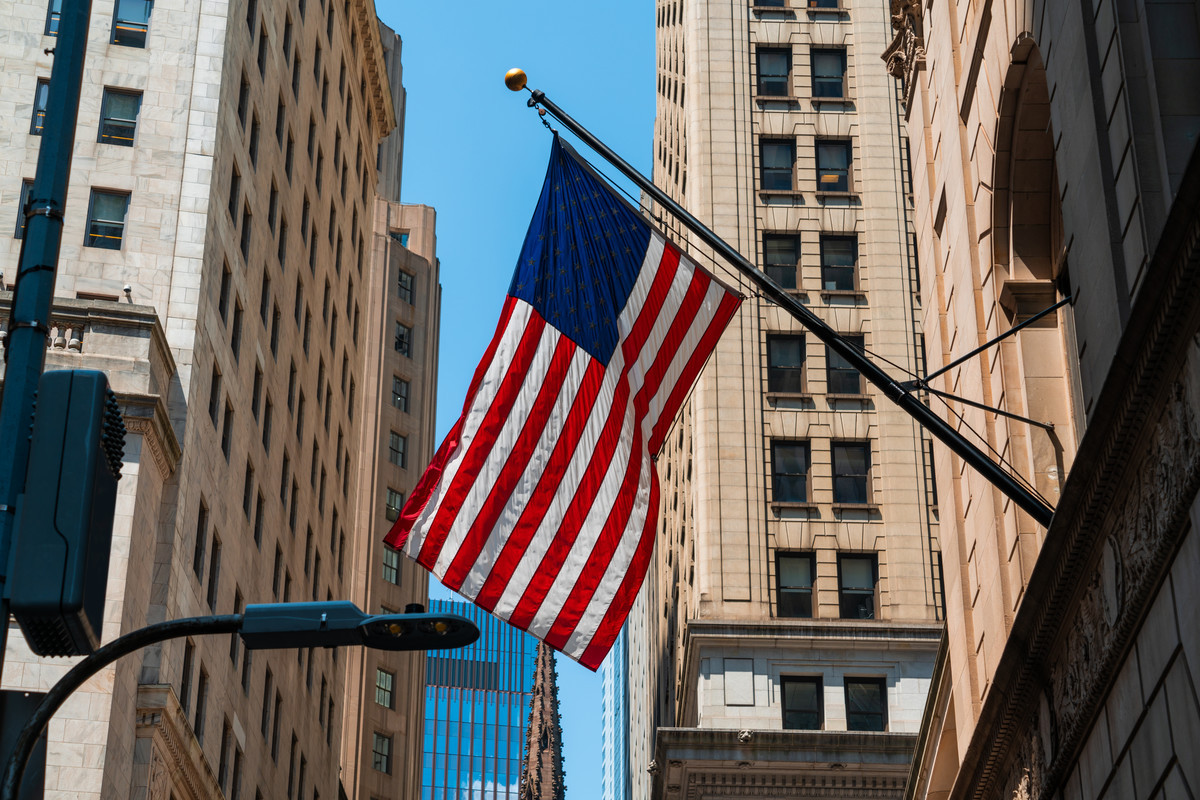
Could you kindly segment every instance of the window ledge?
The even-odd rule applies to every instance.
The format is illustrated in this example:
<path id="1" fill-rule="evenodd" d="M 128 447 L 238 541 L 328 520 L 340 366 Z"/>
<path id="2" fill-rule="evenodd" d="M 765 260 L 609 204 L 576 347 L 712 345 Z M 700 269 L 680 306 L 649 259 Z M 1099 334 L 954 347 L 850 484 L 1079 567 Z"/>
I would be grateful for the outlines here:
<path id="1" fill-rule="evenodd" d="M 864 291 L 855 289 L 853 290 L 830 290 L 826 289 L 820 291 L 820 297 L 847 297 L 859 299 L 866 299 L 867 295 Z"/>
<path id="2" fill-rule="evenodd" d="M 824 15 L 833 16 L 849 16 L 849 12 L 848 8 L 841 6 L 832 8 L 828 7 L 820 7 L 810 6 L 805 9 L 810 16 Z"/>
<path id="3" fill-rule="evenodd" d="M 790 7 L 782 6 L 753 5 L 750 10 L 754 15 L 759 16 L 765 13 L 776 13 L 791 16 L 795 16 L 795 9 Z"/>
<path id="4" fill-rule="evenodd" d="M 767 392 L 766 397 L 769 401 L 784 400 L 793 400 L 812 401 L 814 398 L 813 394 L 806 392 Z"/>
<path id="5" fill-rule="evenodd" d="M 880 505 L 873 503 L 833 503 L 832 508 L 833 512 L 864 511 L 873 513 L 880 511 Z"/>
<path id="6" fill-rule="evenodd" d="M 798 199 L 802 199 L 804 192 L 797 190 L 774 190 L 760 189 L 759 194 L 764 197 L 789 197 Z"/>
<path id="7" fill-rule="evenodd" d="M 787 509 L 791 510 L 794 509 L 803 510 L 811 512 L 815 512 L 819 509 L 815 503 L 791 501 L 774 501 L 770 503 L 771 509 L 777 511 Z"/>
<path id="8" fill-rule="evenodd" d="M 777 103 L 793 105 L 800 105 L 804 98 L 792 95 L 758 95 L 754 98 L 759 106 L 769 103 Z"/>
<path id="9" fill-rule="evenodd" d="M 858 199 L 858 194 L 854 191 L 817 191 L 815 194 L 818 200 L 833 199 Z"/>
<path id="10" fill-rule="evenodd" d="M 846 105 L 853 104 L 854 99 L 847 96 L 841 97 L 810 97 L 809 100 L 815 106 L 819 106 L 823 104 Z"/>
<path id="11" fill-rule="evenodd" d="M 871 399 L 870 394 L 860 393 L 827 393 L 825 396 L 827 400 L 844 401 L 856 401 L 865 402 Z"/>

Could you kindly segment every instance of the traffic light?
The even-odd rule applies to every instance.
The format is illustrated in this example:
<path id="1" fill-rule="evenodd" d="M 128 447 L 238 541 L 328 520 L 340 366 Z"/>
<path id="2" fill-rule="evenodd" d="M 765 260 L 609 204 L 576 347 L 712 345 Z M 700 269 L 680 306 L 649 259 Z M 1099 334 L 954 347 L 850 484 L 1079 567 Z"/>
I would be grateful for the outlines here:
<path id="1" fill-rule="evenodd" d="M 120 476 L 125 430 L 120 408 L 103 372 L 88 370 L 47 371 L 40 379 L 33 421 L 25 491 L 16 504 L 9 583 L 11 614 L 16 618 L 33 652 L 43 656 L 87 655 L 100 644 L 117 484 Z"/>
<path id="2" fill-rule="evenodd" d="M 275 649 L 300 647 L 357 645 L 386 650 L 425 650 L 458 648 L 474 642 L 480 636 L 477 627 L 467 619 L 454 614 L 419 613 L 367 615 L 349 601 L 248 605 L 245 609 L 240 634 L 248 649 Z"/>

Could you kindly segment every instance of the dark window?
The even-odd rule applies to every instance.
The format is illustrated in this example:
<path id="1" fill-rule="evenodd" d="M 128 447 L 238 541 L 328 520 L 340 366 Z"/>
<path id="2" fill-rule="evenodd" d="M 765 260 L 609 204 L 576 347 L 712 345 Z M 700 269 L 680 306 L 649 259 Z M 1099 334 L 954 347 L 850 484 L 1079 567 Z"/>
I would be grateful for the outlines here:
<path id="1" fill-rule="evenodd" d="M 856 554 L 854 555 L 841 555 L 838 560 L 840 617 L 844 619 L 875 619 L 875 588 L 877 580 L 877 557 L 873 554 Z"/>
<path id="2" fill-rule="evenodd" d="M 132 147 L 142 96 L 140 92 L 132 92 L 105 88 L 103 94 L 101 117 L 98 138 L 98 142 Z"/>
<path id="3" fill-rule="evenodd" d="M 383 551 L 383 562 L 382 575 L 383 579 L 389 583 L 396 585 L 400 583 L 399 577 L 400 557 L 399 551 L 391 549 L 390 547 L 385 547 Z"/>
<path id="4" fill-rule="evenodd" d="M 14 235 L 16 239 L 23 239 L 27 222 L 25 214 L 33 184 L 32 180 L 26 179 L 22 181 L 22 185 L 18 208 L 16 224 Z M 0 289 L 6 288 L 0 285 Z"/>
<path id="5" fill-rule="evenodd" d="M 277 101 L 277 105 L 275 125 L 275 134 L 278 146 L 282 148 L 285 128 L 285 103 L 281 94 Z"/>
<path id="6" fill-rule="evenodd" d="M 257 65 L 260 73 L 260 77 L 265 77 L 265 72 L 268 47 L 268 37 L 265 32 L 259 38 L 259 43 L 257 57 Z"/>
<path id="7" fill-rule="evenodd" d="M 283 54 L 285 60 L 290 57 L 291 53 L 292 40 L 293 36 L 293 22 L 289 13 L 286 17 L 283 40 Z"/>
<path id="8" fill-rule="evenodd" d="M 301 61 L 299 53 L 297 51 L 293 57 L 292 65 L 291 86 L 292 92 L 294 97 L 298 98 L 298 91 L 301 68 Z"/>
<path id="9" fill-rule="evenodd" d="M 279 336 L 281 324 L 281 314 L 277 303 L 272 303 L 273 307 L 271 323 L 270 344 L 270 350 L 274 358 L 278 355 Z"/>
<path id="10" fill-rule="evenodd" d="M 276 184 L 272 181 L 269 197 L 268 220 L 268 226 L 271 233 L 274 234 L 276 229 L 276 223 L 278 219 L 278 209 L 279 193 Z"/>
<path id="11" fill-rule="evenodd" d="M 260 548 L 262 543 L 264 526 L 264 512 L 265 500 L 261 491 L 258 491 L 256 500 L 253 532 L 253 536 L 256 546 Z"/>
<path id="12" fill-rule="evenodd" d="M 772 478 L 773 500 L 777 502 L 808 502 L 809 443 L 800 441 L 776 440 L 772 442 Z"/>
<path id="13" fill-rule="evenodd" d="M 842 357 L 826 346 L 827 368 L 827 383 L 826 392 L 830 394 L 840 394 L 857 395 L 862 393 L 862 375 Z M 863 337 L 859 335 L 848 335 L 841 338 L 859 351 L 863 351 Z"/>
<path id="14" fill-rule="evenodd" d="M 252 166 L 256 166 L 257 162 L 260 136 L 260 121 L 256 112 L 252 119 L 248 150 L 249 159 Z"/>
<path id="15" fill-rule="evenodd" d="M 214 533 L 209 560 L 209 571 L 206 595 L 206 602 L 211 610 L 216 610 L 217 606 L 221 560 L 221 543 Z"/>
<path id="16" fill-rule="evenodd" d="M 372 765 L 374 769 L 386 774 L 391 774 L 391 760 L 392 738 L 376 732 L 373 735 L 373 748 Z"/>
<path id="17" fill-rule="evenodd" d="M 197 686 L 197 698 L 193 721 L 193 730 L 198 742 L 203 744 L 208 688 L 208 675 L 201 665 Z"/>
<path id="18" fill-rule="evenodd" d="M 787 96 L 791 94 L 791 77 L 792 57 L 791 50 L 786 48 L 759 48 L 757 53 L 758 59 L 757 91 L 759 96 Z"/>
<path id="19" fill-rule="evenodd" d="M 827 291 L 852 291 L 857 289 L 856 271 L 857 251 L 857 240 L 855 236 L 820 236 L 820 253 L 822 280 L 822 288 Z"/>
<path id="20" fill-rule="evenodd" d="M 262 443 L 265 450 L 269 453 L 273 420 L 273 404 L 269 396 L 265 403 L 262 431 Z"/>
<path id="21" fill-rule="evenodd" d="M 851 731 L 885 731 L 887 725 L 885 680 L 881 678 L 847 678 L 844 679 L 847 729 Z"/>
<path id="22" fill-rule="evenodd" d="M 244 130 L 246 123 L 247 116 L 249 109 L 249 99 L 250 83 L 243 72 L 241 80 L 238 97 L 237 114 L 240 125 Z"/>
<path id="23" fill-rule="evenodd" d="M 822 680 L 818 677 L 781 677 L 781 686 L 783 705 L 783 729 L 788 730 L 821 730 L 823 726 L 822 699 Z"/>
<path id="24" fill-rule="evenodd" d="M 153 0 L 117 0 L 116 7 L 113 17 L 113 24 L 111 38 L 112 44 L 141 48 L 145 48 L 149 21 L 153 7 Z"/>
<path id="25" fill-rule="evenodd" d="M 778 334 L 768 334 L 767 339 L 768 363 L 768 392 L 803 393 L 805 389 L 804 371 L 805 351 L 805 339 L 803 335 Z"/>
<path id="26" fill-rule="evenodd" d="M 48 10 L 44 34 L 52 36 L 57 36 L 61 16 L 62 0 L 50 0 L 48 6 Z"/>
<path id="27" fill-rule="evenodd" d="M 777 614 L 781 617 L 809 618 L 813 617 L 812 608 L 812 595 L 815 572 L 814 556 L 810 553 L 778 552 L 776 561 L 778 597 L 777 602 Z"/>
<path id="28" fill-rule="evenodd" d="M 208 412 L 214 428 L 217 426 L 220 412 L 220 402 L 221 374 L 216 364 L 214 362 L 212 369 L 210 381 L 210 388 L 208 402 Z"/>
<path id="29" fill-rule="evenodd" d="M 285 159 L 285 173 L 289 181 L 292 181 L 294 157 L 294 139 L 289 131 Z"/>
<path id="30" fill-rule="evenodd" d="M 240 359 L 240 352 L 243 324 L 244 311 L 240 300 L 235 300 L 234 315 L 230 338 L 230 347 L 235 363 Z"/>
<path id="31" fill-rule="evenodd" d="M 130 197 L 129 193 L 107 191 L 92 189 L 88 217 L 87 234 L 85 238 L 85 246 L 119 250 L 122 244 L 126 212 Z"/>
<path id="32" fill-rule="evenodd" d="M 249 521 L 251 517 L 252 500 L 254 495 L 254 475 L 255 471 L 249 459 L 247 459 L 244 476 L 243 495 L 242 501 L 244 514 Z"/>
<path id="33" fill-rule="evenodd" d="M 393 376 L 392 399 L 392 405 L 396 408 L 404 412 L 408 412 L 409 408 L 409 403 L 410 385 L 409 381 Z"/>
<path id="34" fill-rule="evenodd" d="M 411 356 L 412 332 L 412 328 L 397 322 L 395 324 L 395 338 L 394 347 L 397 352 L 405 356 Z"/>
<path id="35" fill-rule="evenodd" d="M 398 293 L 399 299 L 408 304 L 412 304 L 413 300 L 413 276 L 402 270 L 398 272 Z"/>
<path id="36" fill-rule="evenodd" d="M 49 79 L 39 78 L 36 83 L 30 134 L 41 136 L 45 126 L 45 120 L 47 109 L 48 99 Z"/>
<path id="37" fill-rule="evenodd" d="M 270 730 L 271 712 L 271 696 L 273 688 L 273 674 L 269 666 L 265 673 L 264 686 L 262 700 L 262 707 L 260 721 L 260 731 L 265 740 Z"/>
<path id="38" fill-rule="evenodd" d="M 226 404 L 221 436 L 221 449 L 227 462 L 230 456 L 232 434 L 233 416 L 233 407 L 227 400 Z"/>
<path id="39" fill-rule="evenodd" d="M 237 211 L 239 203 L 241 175 L 235 163 L 231 167 L 230 187 L 227 208 L 228 212 L 233 223 L 237 225 Z"/>
<path id="40" fill-rule="evenodd" d="M 185 642 L 179 698 L 180 706 L 185 717 L 189 714 L 190 698 L 195 647 L 190 639 Z"/>
<path id="41" fill-rule="evenodd" d="M 763 140 L 761 144 L 761 190 L 780 190 L 789 191 L 794 189 L 793 172 L 795 160 L 795 141 L 769 140 Z"/>
<path id="42" fill-rule="evenodd" d="M 269 320 L 268 311 L 271 299 L 271 279 L 269 273 L 264 269 L 260 285 L 260 297 L 259 316 L 266 330 Z M 256 420 L 258 415 L 256 410 L 255 414 Z"/>
<path id="43" fill-rule="evenodd" d="M 846 51 L 842 49 L 819 49 L 813 48 L 811 52 L 812 86 L 812 95 L 816 98 L 841 98 L 846 96 L 845 78 L 846 74 Z"/>
<path id="44" fill-rule="evenodd" d="M 209 512 L 202 499 L 199 507 L 195 535 L 192 569 L 198 581 L 202 581 L 203 576 Z"/>
<path id="45" fill-rule="evenodd" d="M 248 263 L 251 237 L 251 230 L 252 216 L 249 205 L 247 204 L 243 207 L 240 240 L 240 251 L 245 259 Z"/>
<path id="46" fill-rule="evenodd" d="M 798 285 L 798 268 L 800 257 L 800 236 L 781 234 L 765 234 L 763 238 L 764 260 L 764 270 L 766 274 L 786 289 L 796 289 Z"/>
<path id="47" fill-rule="evenodd" d="M 860 443 L 834 442 L 832 446 L 832 455 L 834 490 L 834 503 L 862 504 L 870 502 L 871 496 L 869 483 L 870 461 L 870 447 L 868 443 Z"/>
<path id="48" fill-rule="evenodd" d="M 394 464 L 402 468 L 406 468 L 407 438 L 391 431 L 389 445 L 389 461 Z"/>
<path id="49" fill-rule="evenodd" d="M 850 192 L 851 143 L 844 140 L 818 140 L 816 144 L 817 158 L 817 190 L 823 192 Z"/>
<path id="50" fill-rule="evenodd" d="M 257 12 L 257 0 L 248 0 L 246 8 L 245 20 L 250 38 L 253 39 L 256 30 Z"/>
<path id="51" fill-rule="evenodd" d="M 387 488 L 387 495 L 385 515 L 389 522 L 393 522 L 397 519 L 404 503 L 404 497 L 403 493 Z M 386 579 L 388 571 L 386 553 L 385 551 L 385 562 L 384 573 Z"/>

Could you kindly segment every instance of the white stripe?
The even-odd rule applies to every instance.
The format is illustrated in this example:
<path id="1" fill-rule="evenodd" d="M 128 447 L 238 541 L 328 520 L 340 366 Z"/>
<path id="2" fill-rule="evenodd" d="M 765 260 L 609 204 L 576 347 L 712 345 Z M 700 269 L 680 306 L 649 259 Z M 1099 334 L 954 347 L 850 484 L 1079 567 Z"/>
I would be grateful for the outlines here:
<path id="1" fill-rule="evenodd" d="M 580 384 L 592 358 L 584 349 L 577 348 L 547 422 L 524 470 L 511 492 L 474 564 L 457 591 L 473 601 L 480 591 L 534 491 L 559 438 L 579 389 Z"/>
<path id="2" fill-rule="evenodd" d="M 657 272 L 664 248 L 664 240 L 659 236 L 652 236 L 643 264 L 625 307 L 617 321 L 619 340 L 608 365 L 599 392 L 581 436 L 553 500 L 549 504 L 538 529 L 530 541 L 523 556 L 515 568 L 493 612 L 506 620 L 510 617 L 551 543 L 590 462 L 600 435 L 611 411 L 616 383 L 625 367 L 622 346 L 641 310 Z"/>
<path id="3" fill-rule="evenodd" d="M 414 522 L 409 538 L 404 547 L 404 551 L 409 557 L 416 559 L 447 489 L 451 485 L 467 450 L 499 388 L 522 338 L 533 309 L 527 302 L 516 300 L 505 330 L 482 380 L 473 398 L 471 407 L 465 417 L 461 431 L 459 444 L 448 460 L 445 470 L 420 515 Z"/>
<path id="4" fill-rule="evenodd" d="M 539 636 L 544 636 L 561 610 L 583 571 L 594 549 L 631 466 L 644 468 L 648 461 L 645 436 L 638 443 L 638 452 L 630 454 L 634 443 L 633 426 L 639 422 L 634 419 L 635 399 L 656 359 L 691 282 L 690 270 L 681 269 L 675 274 L 659 313 L 628 375 L 630 390 L 623 416 L 621 435 L 610 463 L 593 502 L 564 563 L 542 602 L 529 630 Z"/>
<path id="5" fill-rule="evenodd" d="M 452 524 L 432 571 L 441 579 L 458 551 L 481 506 L 485 501 L 530 416 L 530 411 L 540 392 L 562 333 L 548 324 L 543 328 L 536 350 L 508 415 L 492 442 L 485 461 L 481 465 L 470 490 L 463 498 L 458 515 Z"/>

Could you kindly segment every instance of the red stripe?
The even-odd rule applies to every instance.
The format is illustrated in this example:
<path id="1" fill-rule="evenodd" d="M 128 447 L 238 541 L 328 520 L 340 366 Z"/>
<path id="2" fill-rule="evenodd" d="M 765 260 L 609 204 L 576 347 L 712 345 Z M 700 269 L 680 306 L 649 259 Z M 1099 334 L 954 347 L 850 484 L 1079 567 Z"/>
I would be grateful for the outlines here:
<path id="1" fill-rule="evenodd" d="M 627 617 L 630 609 L 644 580 L 653 551 L 659 501 L 659 486 L 656 472 L 652 470 L 650 494 L 646 521 L 634 556 L 601 622 L 579 660 L 582 665 L 594 671 L 599 667 L 605 656 L 609 652 Z"/>
<path id="2" fill-rule="evenodd" d="M 530 318 L 505 373 L 502 383 L 478 428 L 474 433 L 470 444 L 449 487 L 445 491 L 416 561 L 431 571 L 459 510 L 496 442 L 497 437 L 523 387 L 530 367 L 537 353 L 546 322 L 535 312 L 531 311 Z"/>
<path id="3" fill-rule="evenodd" d="M 561 335 L 537 397 L 527 413 L 528 422 L 521 431 L 498 475 L 487 497 L 463 539 L 454 558 L 441 579 L 444 585 L 456 589 L 460 587 L 483 548 L 491 531 L 507 504 L 512 491 L 524 473 L 551 416 L 578 346 L 567 337 Z"/>
<path id="4" fill-rule="evenodd" d="M 553 498 L 583 433 L 602 385 L 605 369 L 600 362 L 592 360 L 581 382 L 565 424 L 541 477 L 524 510 L 512 529 L 507 540 L 474 602 L 490 612 L 494 609 L 515 569 L 537 529 L 537 525 L 530 520 L 540 521 Z"/>
<path id="5" fill-rule="evenodd" d="M 715 314 L 706 331 L 681 374 L 666 402 L 652 431 L 648 449 L 650 454 L 655 455 L 661 450 L 664 438 L 674 421 L 682 404 L 728 323 L 744 298 L 727 292 L 722 298 Z"/>
<path id="6" fill-rule="evenodd" d="M 384 543 L 399 550 L 404 546 L 416 521 L 431 498 L 434 489 L 438 484 L 450 457 L 457 448 L 463 422 L 461 417 L 440 445 L 432 461 L 410 494 L 400 514 L 384 539 Z M 515 298 L 508 296 L 505 301 L 496 330 L 482 359 L 475 372 L 464 403 L 464 418 L 471 405 L 475 395 L 503 337 L 516 302 Z"/>
<path id="7" fill-rule="evenodd" d="M 702 270 L 695 270 L 689 287 L 642 386 L 634 400 L 634 441 L 629 456 L 626 475 L 616 504 L 563 605 L 544 641 L 561 650 L 585 612 L 613 557 L 622 540 L 632 512 L 637 480 L 649 454 L 643 449 L 642 422 L 647 413 L 650 400 L 657 394 L 662 381 L 701 305 L 711 280 Z"/>
<path id="8" fill-rule="evenodd" d="M 622 373 L 616 384 L 612 406 L 604 428 L 597 442 L 595 451 L 575 492 L 562 521 L 509 620 L 514 625 L 527 630 L 546 595 L 563 566 L 596 498 L 619 442 L 630 391 L 628 375 L 639 355 L 666 301 L 679 264 L 680 251 L 666 242 L 658 269 L 637 320 L 622 345 L 624 364 Z"/>

